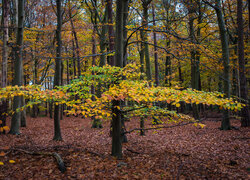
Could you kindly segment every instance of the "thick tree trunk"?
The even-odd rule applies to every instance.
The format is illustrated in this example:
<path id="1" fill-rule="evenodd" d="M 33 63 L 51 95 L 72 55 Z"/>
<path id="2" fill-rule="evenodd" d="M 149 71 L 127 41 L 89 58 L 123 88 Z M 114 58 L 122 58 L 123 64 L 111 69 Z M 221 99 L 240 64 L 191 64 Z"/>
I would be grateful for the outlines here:
<path id="1" fill-rule="evenodd" d="M 61 4 L 61 0 L 56 0 L 57 10 L 57 21 L 56 40 L 56 59 L 55 72 L 54 83 L 54 87 L 62 85 L 61 84 L 61 75 L 62 77 L 61 70 L 61 49 L 62 45 L 61 38 L 62 17 Z M 60 117 L 59 119 L 60 111 L 60 107 L 59 105 L 55 105 L 54 110 L 54 136 L 53 140 L 62 140 L 60 126 Z"/>
<path id="2" fill-rule="evenodd" d="M 249 103 L 248 100 L 248 92 L 245 72 L 245 67 L 244 48 L 244 33 L 242 9 L 243 9 L 242 4 L 242 0 L 237 0 L 237 19 L 238 31 L 237 29 L 238 35 L 238 57 L 239 65 L 240 83 L 240 97 L 245 100 L 246 106 L 241 111 L 241 126 L 244 127 L 249 127 L 250 125 Z"/>
<path id="3" fill-rule="evenodd" d="M 226 31 L 224 18 L 221 6 L 221 0 L 215 0 L 216 5 L 215 10 L 216 10 L 217 18 L 220 34 L 221 43 L 222 49 L 222 55 L 224 70 L 223 76 L 223 80 L 224 88 L 223 86 L 224 93 L 226 96 L 224 97 L 229 98 L 230 96 L 230 69 L 229 62 L 230 64 L 229 55 L 229 51 L 228 40 Z M 230 122 L 230 117 L 229 110 L 224 110 L 223 115 L 223 119 L 221 125 L 221 129 L 223 130 L 227 130 L 231 129 Z"/>
<path id="4" fill-rule="evenodd" d="M 3 0 L 2 9 L 3 19 L 2 17 L 3 23 L 2 21 L 3 27 L 3 38 L 2 57 L 2 70 L 1 87 L 3 88 L 7 86 L 7 72 L 8 54 L 8 45 L 7 47 L 8 41 L 8 33 L 9 35 L 8 27 L 9 9 L 9 0 Z M 3 114 L 7 112 L 7 100 L 3 100 L 2 103 L 0 100 L 0 119 L 2 122 L 0 123 L 0 127 L 2 127 L 6 126 L 6 116 L 7 115 Z M 1 135 L 1 131 L 0 133 Z"/>
<path id="5" fill-rule="evenodd" d="M 118 158 L 122 158 L 122 145 L 121 126 L 121 120 L 122 116 L 121 111 L 116 107 L 121 105 L 120 101 L 114 100 L 112 102 L 112 128 L 113 126 L 112 133 L 112 156 L 114 156 Z M 123 31 L 124 27 L 123 18 L 123 12 L 124 6 L 127 0 L 117 0 L 116 5 L 117 9 L 116 10 L 116 25 L 115 52 L 116 50 L 115 59 L 115 65 L 118 67 L 123 67 Z"/>
<path id="6" fill-rule="evenodd" d="M 21 86 L 23 81 L 22 82 L 23 74 L 23 61 L 22 57 L 23 49 L 23 32 L 24 12 L 24 0 L 19 0 L 18 3 L 18 25 L 16 41 L 15 53 L 14 78 L 13 85 Z M 20 134 L 20 126 L 21 116 L 21 112 L 15 112 L 18 108 L 22 107 L 21 106 L 21 101 L 22 97 L 18 96 L 16 96 L 14 97 L 13 106 L 13 110 L 15 113 L 14 114 L 11 120 L 11 128 L 9 133 L 17 135 Z"/>
<path id="7" fill-rule="evenodd" d="M 198 89 L 199 77 L 197 72 L 198 70 L 196 59 L 196 51 L 194 47 L 192 48 L 191 49 L 191 81 L 191 85 L 192 89 Z M 190 40 L 193 42 L 195 39 L 194 22 L 195 17 L 194 16 L 195 11 L 192 6 L 189 10 L 189 34 Z M 199 119 L 199 114 L 198 107 L 194 102 L 192 105 L 193 115 L 195 119 Z"/>

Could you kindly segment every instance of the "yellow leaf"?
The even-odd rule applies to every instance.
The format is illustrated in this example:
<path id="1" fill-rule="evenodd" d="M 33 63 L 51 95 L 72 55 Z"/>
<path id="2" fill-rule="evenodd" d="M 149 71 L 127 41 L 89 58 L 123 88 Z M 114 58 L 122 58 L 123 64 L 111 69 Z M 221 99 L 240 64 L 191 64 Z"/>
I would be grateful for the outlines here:
<path id="1" fill-rule="evenodd" d="M 199 123 L 199 125 L 202 129 L 203 128 L 207 125 L 200 123 Z"/>
<path id="2" fill-rule="evenodd" d="M 0 165 L 4 165 L 4 163 L 0 161 Z"/>
<path id="3" fill-rule="evenodd" d="M 10 130 L 8 126 L 4 126 L 3 128 L 5 131 L 9 131 Z"/>
<path id="4" fill-rule="evenodd" d="M 180 105 L 178 102 L 176 105 L 177 108 L 181 106 Z"/>
<path id="5" fill-rule="evenodd" d="M 15 161 L 13 160 L 9 160 L 10 163 L 15 163 Z"/>

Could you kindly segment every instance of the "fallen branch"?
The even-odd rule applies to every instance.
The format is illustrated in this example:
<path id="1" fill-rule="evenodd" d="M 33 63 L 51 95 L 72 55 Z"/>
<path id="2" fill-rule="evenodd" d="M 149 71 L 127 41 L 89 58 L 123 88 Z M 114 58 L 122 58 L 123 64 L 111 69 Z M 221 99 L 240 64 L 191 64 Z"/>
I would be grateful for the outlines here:
<path id="1" fill-rule="evenodd" d="M 13 149 L 11 150 L 23 152 L 27 154 L 34 155 L 39 155 L 48 156 L 52 156 L 56 159 L 58 166 L 59 169 L 63 174 L 66 170 L 66 168 L 64 163 L 60 155 L 59 154 L 54 152 L 55 153 L 45 152 L 32 152 L 21 149 Z"/>
<path id="2" fill-rule="evenodd" d="M 196 123 L 199 123 L 205 120 L 206 119 L 202 119 L 198 122 L 190 122 L 182 124 L 180 124 L 169 126 L 163 126 L 148 128 L 135 128 L 129 131 L 126 131 L 121 134 L 122 135 L 129 133 L 132 133 L 134 131 L 142 131 L 140 130 L 145 131 L 159 129 L 167 128 L 171 128 L 176 127 L 183 126 Z"/>
<path id="3" fill-rule="evenodd" d="M 124 135 L 122 134 L 132 133 L 134 131 L 138 131 L 136 130 L 140 131 L 141 130 L 145 131 L 158 129 L 167 128 L 171 128 L 175 127 L 182 126 L 190 124 L 193 124 L 193 122 L 188 122 L 190 123 L 179 124 L 171 126 L 162 126 L 158 127 L 146 128 L 142 129 L 144 128 L 135 128 L 129 131 L 126 131 L 121 134 Z"/>
<path id="4" fill-rule="evenodd" d="M 127 148 L 127 151 L 132 152 L 130 153 L 140 154 L 142 153 L 137 152 Z"/>

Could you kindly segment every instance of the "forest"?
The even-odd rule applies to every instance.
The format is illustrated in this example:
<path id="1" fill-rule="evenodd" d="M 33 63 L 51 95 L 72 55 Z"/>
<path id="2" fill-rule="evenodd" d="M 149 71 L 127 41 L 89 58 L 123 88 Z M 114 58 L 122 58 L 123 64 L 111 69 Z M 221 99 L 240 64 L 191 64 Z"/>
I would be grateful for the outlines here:
<path id="1" fill-rule="evenodd" d="M 248 179 L 250 171 L 249 143 L 250 131 L 249 90 L 250 85 L 249 42 L 249 1 L 245 0 L 34 0 L 0 0 L 0 55 L 0 179 L 177 179 Z"/>

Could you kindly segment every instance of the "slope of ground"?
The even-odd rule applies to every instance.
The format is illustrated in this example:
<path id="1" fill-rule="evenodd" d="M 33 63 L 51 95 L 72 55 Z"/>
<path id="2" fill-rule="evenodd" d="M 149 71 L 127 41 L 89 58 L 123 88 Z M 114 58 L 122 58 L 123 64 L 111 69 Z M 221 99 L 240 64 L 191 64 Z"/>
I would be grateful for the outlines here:
<path id="1" fill-rule="evenodd" d="M 9 135 L 0 135 L 0 162 L 4 163 L 0 168 L 0 179 L 246 179 L 250 178 L 248 174 L 250 166 L 249 147 L 249 139 L 250 135 L 249 128 L 238 128 L 228 131 L 219 131 L 220 122 L 208 119 L 203 123 L 207 125 L 203 129 L 190 125 L 154 131 L 147 131 L 145 136 L 139 136 L 139 132 L 134 132 L 128 135 L 128 143 L 123 144 L 123 152 L 124 156 L 122 160 L 117 160 L 110 156 L 111 146 L 111 139 L 109 136 L 109 122 L 104 122 L 104 129 L 91 129 L 91 123 L 90 119 L 83 119 L 79 117 L 66 117 L 61 121 L 63 140 L 62 142 L 56 142 L 52 141 L 53 135 L 53 120 L 47 117 L 41 117 L 34 119 L 28 117 L 28 127 L 21 129 L 21 135 L 17 136 Z M 22 150 L 33 152 L 56 152 L 60 154 L 66 165 L 67 169 L 65 173 L 60 172 L 55 161 L 52 156 L 40 155 L 34 156 L 21 151 Z M 127 130 L 139 126 L 139 122 L 136 118 L 127 123 Z M 239 120 L 232 120 L 232 124 L 236 127 L 240 126 Z M 151 124 L 147 121 L 147 128 Z M 14 159 L 14 163 L 9 162 Z"/>

